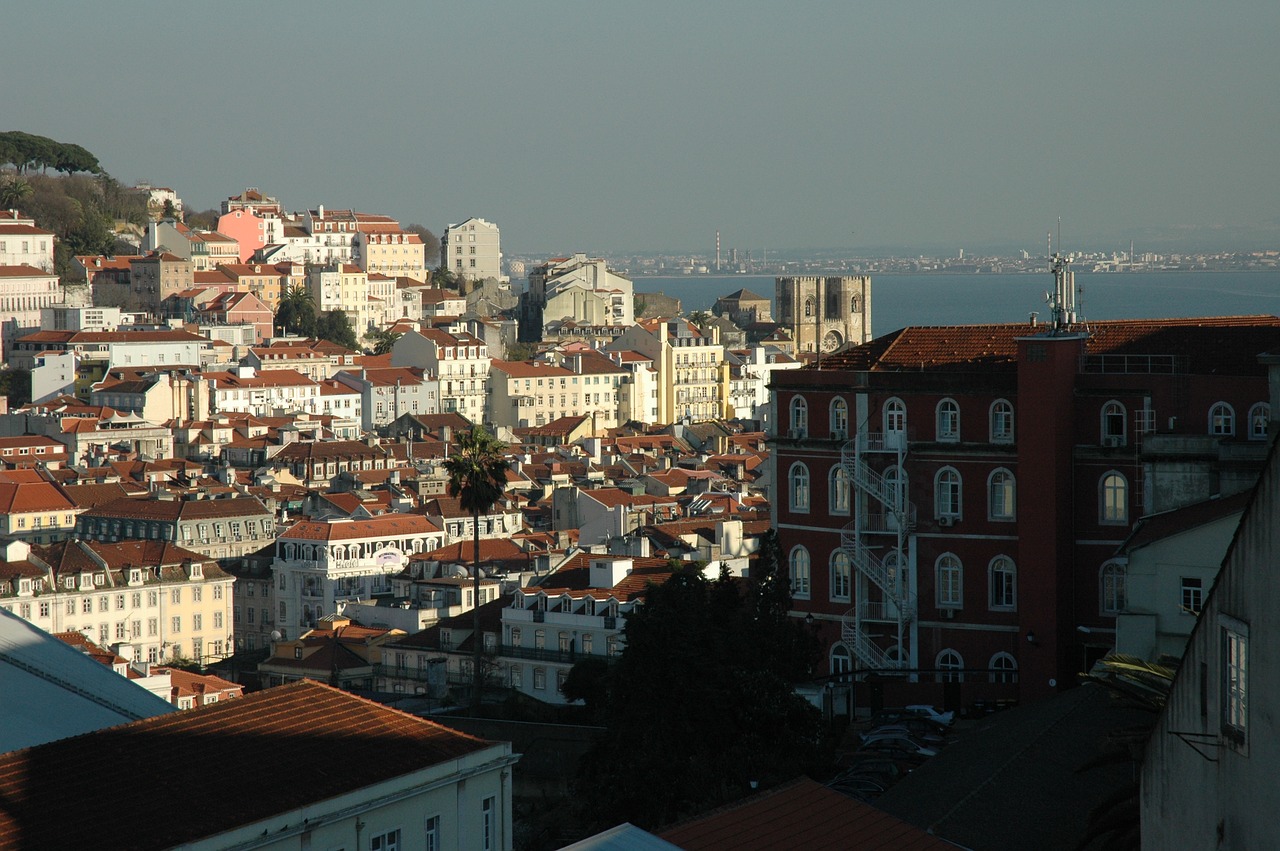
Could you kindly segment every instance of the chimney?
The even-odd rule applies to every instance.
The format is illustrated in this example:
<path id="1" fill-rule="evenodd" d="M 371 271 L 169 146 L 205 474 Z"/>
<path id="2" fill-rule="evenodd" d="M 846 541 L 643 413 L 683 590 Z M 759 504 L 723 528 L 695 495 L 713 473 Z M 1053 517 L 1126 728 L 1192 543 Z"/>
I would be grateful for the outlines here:
<path id="1" fill-rule="evenodd" d="M 590 560 L 589 581 L 591 587 L 605 589 L 614 587 L 633 571 L 634 563 L 631 558 L 601 558 Z"/>

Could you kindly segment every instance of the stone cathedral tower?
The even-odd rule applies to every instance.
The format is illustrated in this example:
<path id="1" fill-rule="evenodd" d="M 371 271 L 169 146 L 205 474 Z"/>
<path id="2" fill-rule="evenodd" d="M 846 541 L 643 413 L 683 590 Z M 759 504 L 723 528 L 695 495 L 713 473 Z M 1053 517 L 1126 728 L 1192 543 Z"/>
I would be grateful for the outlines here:
<path id="1" fill-rule="evenodd" d="M 802 276 L 798 277 L 777 277 L 776 282 L 776 321 L 791 332 L 797 352 L 813 352 L 818 345 L 824 353 L 836 351 L 847 344 L 859 344 L 871 340 L 871 280 L 869 276 L 838 277 Z"/>

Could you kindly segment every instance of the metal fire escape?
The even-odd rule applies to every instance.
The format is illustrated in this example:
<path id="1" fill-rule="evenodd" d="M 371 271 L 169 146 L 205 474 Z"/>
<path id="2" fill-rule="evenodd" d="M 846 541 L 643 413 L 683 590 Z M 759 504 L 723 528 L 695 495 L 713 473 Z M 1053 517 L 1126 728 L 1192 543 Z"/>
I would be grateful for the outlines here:
<path id="1" fill-rule="evenodd" d="M 842 638 L 863 668 L 880 669 L 904 668 L 910 664 L 910 627 L 916 616 L 916 599 L 903 575 L 909 564 L 908 539 L 916 523 L 916 507 L 908 501 L 904 477 L 900 482 L 889 481 L 868 462 L 870 457 L 893 462 L 901 475 L 905 468 L 907 441 L 905 432 L 872 433 L 861 428 L 842 448 L 841 461 L 853 485 L 854 519 L 841 531 L 841 547 L 851 561 L 857 581 L 853 589 L 854 607 L 842 617 Z"/>

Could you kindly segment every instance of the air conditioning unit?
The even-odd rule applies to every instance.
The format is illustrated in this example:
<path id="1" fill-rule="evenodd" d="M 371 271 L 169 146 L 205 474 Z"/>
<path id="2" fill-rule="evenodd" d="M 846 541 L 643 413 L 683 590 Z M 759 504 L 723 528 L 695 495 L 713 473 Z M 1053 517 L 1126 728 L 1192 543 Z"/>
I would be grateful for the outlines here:
<path id="1" fill-rule="evenodd" d="M 955 517 L 949 515 L 945 515 L 938 518 L 938 526 L 941 528 L 949 528 L 953 526 L 956 521 Z"/>
<path id="2" fill-rule="evenodd" d="M 1124 437 L 1117 435 L 1108 435 L 1103 437 L 1102 444 L 1105 447 L 1121 447 L 1124 443 Z"/>
<path id="3" fill-rule="evenodd" d="M 956 614 L 956 610 L 947 608 L 949 609 L 942 609 L 940 613 L 943 619 L 954 619 Z"/>

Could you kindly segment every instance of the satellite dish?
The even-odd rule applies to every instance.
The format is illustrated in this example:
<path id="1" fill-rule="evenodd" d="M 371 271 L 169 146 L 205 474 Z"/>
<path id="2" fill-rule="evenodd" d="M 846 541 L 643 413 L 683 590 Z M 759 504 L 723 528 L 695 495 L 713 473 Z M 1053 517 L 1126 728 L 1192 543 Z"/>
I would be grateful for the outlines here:
<path id="1" fill-rule="evenodd" d="M 271 637 L 273 641 L 279 641 L 282 636 L 280 630 L 272 630 Z"/>

